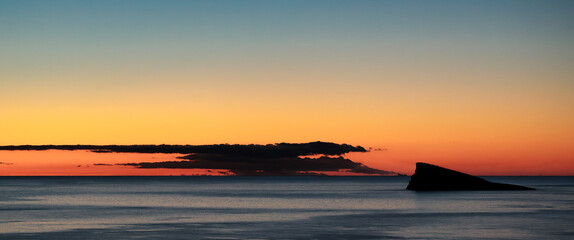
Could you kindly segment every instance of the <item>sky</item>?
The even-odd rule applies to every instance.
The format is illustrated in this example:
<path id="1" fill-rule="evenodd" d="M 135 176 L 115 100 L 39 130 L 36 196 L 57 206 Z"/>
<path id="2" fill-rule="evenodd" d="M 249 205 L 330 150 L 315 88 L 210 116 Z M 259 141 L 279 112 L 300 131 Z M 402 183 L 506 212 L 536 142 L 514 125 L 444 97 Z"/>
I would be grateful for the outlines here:
<path id="1" fill-rule="evenodd" d="M 574 175 L 574 1 L 280 1 L 177 1 L 173 0 L 159 1 L 61 1 L 0 0 L 0 145 L 85 144 L 268 144 L 286 142 L 300 143 L 318 141 L 343 143 L 381 150 L 364 153 L 347 153 L 346 157 L 370 167 L 409 174 L 414 173 L 415 162 L 427 162 L 479 175 Z M 43 152 L 0 152 L 0 175 L 84 174 L 75 170 L 48 170 L 63 161 L 68 166 L 88 164 L 93 155 L 102 157 L 106 154 L 49 151 Z M 135 169 L 112 169 L 108 167 L 93 173 L 104 175 L 119 172 L 138 174 Z M 38 166 L 35 171 L 20 166 Z"/>

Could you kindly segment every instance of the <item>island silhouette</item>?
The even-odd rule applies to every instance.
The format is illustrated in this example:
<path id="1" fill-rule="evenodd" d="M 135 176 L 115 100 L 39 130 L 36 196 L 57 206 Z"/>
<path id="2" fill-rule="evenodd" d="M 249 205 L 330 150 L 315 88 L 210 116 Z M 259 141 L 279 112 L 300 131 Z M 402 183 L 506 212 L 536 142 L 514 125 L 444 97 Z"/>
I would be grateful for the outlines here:
<path id="1" fill-rule="evenodd" d="M 532 188 L 511 184 L 497 183 L 491 182 L 481 178 L 453 170 L 422 162 L 417 162 L 416 167 L 415 174 L 411 176 L 410 181 L 406 189 L 418 191 L 451 191 L 474 190 L 535 190 Z"/>

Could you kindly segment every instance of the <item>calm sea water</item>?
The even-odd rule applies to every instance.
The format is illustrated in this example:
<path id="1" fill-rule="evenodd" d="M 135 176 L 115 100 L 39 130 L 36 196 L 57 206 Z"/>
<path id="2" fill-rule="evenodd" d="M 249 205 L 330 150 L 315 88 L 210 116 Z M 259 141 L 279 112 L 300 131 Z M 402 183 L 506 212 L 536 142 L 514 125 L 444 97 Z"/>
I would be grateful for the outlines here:
<path id="1" fill-rule="evenodd" d="M 0 177 L 0 239 L 245 239 L 574 239 L 574 177 L 488 177 L 489 180 L 535 187 L 536 191 L 419 192 L 406 191 L 409 177 Z"/>

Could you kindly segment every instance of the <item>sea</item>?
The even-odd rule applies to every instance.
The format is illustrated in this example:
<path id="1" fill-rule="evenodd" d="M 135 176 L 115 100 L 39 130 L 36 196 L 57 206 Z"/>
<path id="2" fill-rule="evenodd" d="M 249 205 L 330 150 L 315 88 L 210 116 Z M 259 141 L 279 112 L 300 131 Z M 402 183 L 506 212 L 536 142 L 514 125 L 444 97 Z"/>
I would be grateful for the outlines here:
<path id="1" fill-rule="evenodd" d="M 204 176 L 142 177 L 127 176 L 123 177 L 0 177 L 0 239 L 82 239 L 228 239 L 401 239 L 574 239 L 574 177 L 484 177 L 491 181 L 535 187 L 535 191 L 480 191 L 418 192 L 405 190 L 410 177 L 322 176 L 290 176 L 276 177 Z"/>

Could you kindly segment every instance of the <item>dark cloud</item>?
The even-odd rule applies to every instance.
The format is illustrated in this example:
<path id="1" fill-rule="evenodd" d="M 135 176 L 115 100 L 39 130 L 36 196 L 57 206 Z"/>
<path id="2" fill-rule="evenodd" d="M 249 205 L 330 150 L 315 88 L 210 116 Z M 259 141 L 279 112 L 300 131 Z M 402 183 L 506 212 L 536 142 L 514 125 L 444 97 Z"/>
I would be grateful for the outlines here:
<path id="1" fill-rule="evenodd" d="M 176 153 L 180 154 L 203 153 L 241 155 L 264 158 L 293 157 L 299 156 L 320 154 L 329 155 L 339 155 L 351 152 L 366 152 L 367 150 L 360 146 L 353 146 L 346 144 L 338 144 L 326 142 L 311 142 L 309 143 L 282 143 L 262 145 L 257 145 L 253 144 L 247 145 L 234 145 L 228 144 L 206 145 L 29 145 L 7 146 L 0 146 L 0 150 L 88 150 L 94 152 L 100 152 L 104 153 L 108 152 L 125 153 Z"/>
<path id="2" fill-rule="evenodd" d="M 91 165 L 98 166 L 113 166 L 113 164 L 99 163 L 95 163 Z"/>
<path id="3" fill-rule="evenodd" d="M 115 165 L 129 166 L 140 168 L 195 169 L 207 169 L 226 170 L 238 175 L 300 175 L 317 174 L 317 172 L 340 171 L 369 174 L 379 174 L 383 175 L 396 173 L 371 168 L 361 164 L 342 157 L 343 154 L 351 152 L 368 152 L 364 147 L 345 144 L 338 144 L 326 142 L 311 142 L 309 143 L 282 143 L 262 145 L 232 145 L 228 144 L 208 145 L 33 145 L 11 146 L 0 146 L 0 150 L 87 150 L 99 153 L 164 153 L 187 154 L 177 158 L 184 159 L 180 161 L 121 163 Z M 97 163 L 93 166 L 109 166 L 109 164 Z"/>
<path id="4" fill-rule="evenodd" d="M 342 170 L 347 172 L 371 174 L 395 174 L 391 172 L 371 168 L 342 157 L 331 157 L 325 156 L 316 158 L 302 157 L 274 158 L 257 158 L 220 154 L 192 154 L 181 158 L 188 160 L 178 161 L 148 162 L 132 163 L 123 163 L 117 165 L 132 166 L 139 168 L 167 168 L 190 169 L 226 169 L 237 175 L 297 175 L 308 174 L 311 172 L 340 171 Z"/>
<path id="5" fill-rule="evenodd" d="M 13 165 L 13 163 L 1 162 L 0 161 L 0 165 Z"/>

